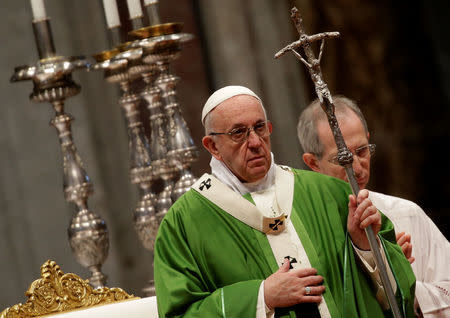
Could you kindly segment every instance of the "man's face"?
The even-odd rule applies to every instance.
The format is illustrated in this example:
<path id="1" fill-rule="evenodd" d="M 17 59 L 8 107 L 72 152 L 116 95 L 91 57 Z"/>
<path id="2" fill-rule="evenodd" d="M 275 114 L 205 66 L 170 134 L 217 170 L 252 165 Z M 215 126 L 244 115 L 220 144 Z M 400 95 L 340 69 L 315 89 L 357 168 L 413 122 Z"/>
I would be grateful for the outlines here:
<path id="1" fill-rule="evenodd" d="M 270 136 L 260 137 L 252 130 L 246 141 L 239 143 L 232 140 L 229 135 L 204 136 L 203 143 L 205 147 L 215 158 L 221 161 L 243 182 L 254 182 L 259 180 L 265 176 L 269 169 L 271 164 L 270 145 Z M 229 132 L 233 129 L 241 127 L 252 127 L 256 124 L 266 120 L 262 107 L 257 99 L 248 95 L 237 95 L 223 102 L 212 111 L 212 125 L 211 130 L 218 133 Z M 269 131 L 272 132 L 272 127 L 269 122 Z"/>
<path id="2" fill-rule="evenodd" d="M 331 130 L 327 121 L 322 121 L 317 122 L 317 129 L 319 138 L 324 146 L 324 150 L 322 158 L 317 161 L 317 169 L 312 169 L 325 174 L 344 180 L 348 182 L 345 170 L 342 166 L 331 163 L 330 160 L 337 155 L 337 148 Z M 368 144 L 368 134 L 366 134 L 363 126 L 357 115 L 353 111 L 349 111 L 344 115 L 338 117 L 338 122 L 346 144 L 350 151 L 352 151 L 355 155 L 355 149 L 364 146 Z M 370 177 L 370 155 L 363 157 L 353 156 L 353 167 L 358 184 L 361 189 L 365 189 Z"/>

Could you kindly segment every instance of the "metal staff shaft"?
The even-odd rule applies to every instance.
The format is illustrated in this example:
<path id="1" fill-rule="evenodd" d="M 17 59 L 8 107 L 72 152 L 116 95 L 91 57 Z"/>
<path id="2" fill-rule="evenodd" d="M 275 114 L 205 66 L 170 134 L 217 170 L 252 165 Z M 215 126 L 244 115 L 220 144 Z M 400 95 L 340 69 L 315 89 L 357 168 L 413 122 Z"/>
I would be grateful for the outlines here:
<path id="1" fill-rule="evenodd" d="M 327 32 L 308 36 L 304 30 L 301 17 L 296 7 L 291 10 L 291 17 L 295 25 L 300 36 L 298 41 L 293 42 L 275 54 L 276 59 L 287 52 L 291 52 L 303 63 L 307 66 L 322 108 L 325 112 L 338 150 L 338 160 L 340 165 L 344 167 L 352 190 L 355 197 L 359 192 L 359 188 L 352 165 L 353 161 L 353 155 L 346 145 L 334 112 L 335 109 L 330 92 L 323 78 L 320 66 L 320 62 L 324 46 L 324 40 L 328 38 L 339 37 L 339 32 Z M 375 235 L 371 226 L 364 229 L 374 257 L 375 263 L 379 270 L 380 276 L 390 307 L 395 318 L 401 318 L 402 316 L 395 298 L 394 292 L 388 276 L 386 267 L 383 261 L 381 253 Z M 321 39 L 320 53 L 317 59 L 311 47 L 311 43 Z M 302 47 L 306 58 L 296 51 L 296 47 Z"/>
<path id="2" fill-rule="evenodd" d="M 360 189 L 356 179 L 352 165 L 353 161 L 353 154 L 348 150 L 339 127 L 334 111 L 334 105 L 326 96 L 321 104 L 323 109 L 332 110 L 330 111 L 325 111 L 337 145 L 342 143 L 342 148 L 338 148 L 338 160 L 340 165 L 344 167 L 350 185 L 355 196 L 359 193 Z M 371 250 L 374 256 L 375 263 L 379 270 L 381 280 L 390 306 L 394 316 L 400 318 L 402 315 L 398 307 L 393 289 L 388 276 L 386 266 L 382 259 L 382 257 L 375 235 L 371 226 L 365 228 L 365 232 L 368 239 Z"/>

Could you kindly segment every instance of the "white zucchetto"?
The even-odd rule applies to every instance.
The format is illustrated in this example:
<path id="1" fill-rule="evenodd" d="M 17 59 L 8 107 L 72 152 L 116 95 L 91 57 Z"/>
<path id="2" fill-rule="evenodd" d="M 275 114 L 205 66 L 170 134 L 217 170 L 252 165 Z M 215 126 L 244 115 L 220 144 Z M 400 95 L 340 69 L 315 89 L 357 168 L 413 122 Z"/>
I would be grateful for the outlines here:
<path id="1" fill-rule="evenodd" d="M 261 100 L 254 92 L 247 88 L 243 86 L 226 86 L 216 91 L 209 97 L 204 106 L 202 112 L 202 123 L 204 126 L 204 121 L 207 114 L 220 104 L 226 100 L 232 97 L 239 95 L 249 95 L 254 97 L 262 104 Z"/>

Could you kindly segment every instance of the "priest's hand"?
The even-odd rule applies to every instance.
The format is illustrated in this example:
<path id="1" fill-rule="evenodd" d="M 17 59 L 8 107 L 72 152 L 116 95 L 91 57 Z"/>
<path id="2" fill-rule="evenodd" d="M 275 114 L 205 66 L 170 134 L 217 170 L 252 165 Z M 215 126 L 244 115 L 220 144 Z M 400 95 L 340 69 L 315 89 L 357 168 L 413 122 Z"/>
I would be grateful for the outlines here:
<path id="1" fill-rule="evenodd" d="M 381 215 L 368 197 L 369 192 L 364 189 L 359 191 L 357 198 L 353 195 L 349 195 L 349 211 L 347 223 L 347 228 L 353 243 L 361 250 L 370 250 L 370 246 L 364 229 L 369 226 L 371 226 L 375 235 L 377 235 L 381 227 Z"/>
<path id="2" fill-rule="evenodd" d="M 413 258 L 412 256 L 412 252 L 411 235 L 404 232 L 402 232 L 396 234 L 396 240 L 398 244 L 402 249 L 402 251 L 405 256 L 408 260 L 411 265 L 415 260 L 414 256 Z"/>
<path id="3" fill-rule="evenodd" d="M 286 307 L 301 303 L 319 303 L 322 299 L 322 295 L 325 290 L 325 286 L 320 285 L 323 281 L 323 277 L 317 274 L 317 270 L 313 268 L 299 269 L 295 269 L 289 270 L 290 264 L 289 260 L 286 258 L 284 264 L 280 267 L 278 271 L 268 277 L 264 283 L 264 296 L 265 304 L 271 309 L 278 307 Z"/>

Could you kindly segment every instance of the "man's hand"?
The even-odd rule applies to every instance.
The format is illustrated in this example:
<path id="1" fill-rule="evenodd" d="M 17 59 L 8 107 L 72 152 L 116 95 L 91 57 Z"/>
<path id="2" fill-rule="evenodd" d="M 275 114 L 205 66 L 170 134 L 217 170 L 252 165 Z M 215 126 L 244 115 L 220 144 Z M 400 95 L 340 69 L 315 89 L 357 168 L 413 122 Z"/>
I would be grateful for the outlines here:
<path id="1" fill-rule="evenodd" d="M 396 234 L 396 240 L 398 244 L 399 245 L 400 245 L 405 256 L 408 260 L 411 265 L 415 260 L 414 256 L 413 258 L 412 256 L 412 252 L 411 235 L 404 232 L 403 232 Z"/>
<path id="2" fill-rule="evenodd" d="M 317 275 L 317 270 L 313 268 L 289 270 L 290 264 L 289 260 L 285 258 L 285 263 L 281 266 L 279 270 L 267 278 L 264 283 L 264 296 L 266 305 L 271 309 L 278 307 L 286 307 L 301 303 L 319 303 L 322 299 L 322 295 L 325 290 L 325 286 L 318 286 L 323 280 L 322 276 Z M 308 296 L 306 286 L 310 291 Z"/>
<path id="3" fill-rule="evenodd" d="M 377 235 L 381 227 L 381 216 L 376 207 L 372 205 L 372 201 L 368 198 L 369 192 L 364 189 L 359 191 L 357 199 L 354 195 L 349 195 L 349 212 L 348 216 L 347 227 L 353 243 L 359 248 L 363 250 L 370 250 L 370 246 L 366 235 L 364 229 L 371 225 L 375 235 Z"/>

